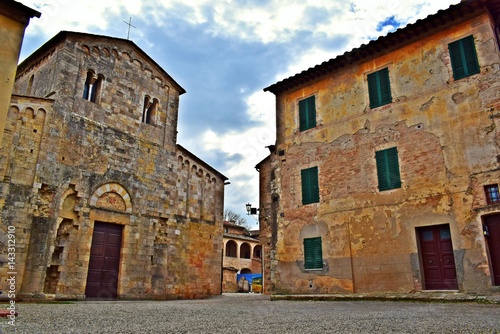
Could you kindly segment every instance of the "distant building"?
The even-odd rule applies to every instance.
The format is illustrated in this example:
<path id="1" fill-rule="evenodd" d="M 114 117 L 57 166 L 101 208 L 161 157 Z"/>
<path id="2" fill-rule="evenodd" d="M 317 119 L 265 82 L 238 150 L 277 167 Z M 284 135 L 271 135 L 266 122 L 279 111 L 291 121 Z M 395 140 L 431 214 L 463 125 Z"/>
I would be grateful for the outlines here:
<path id="1" fill-rule="evenodd" d="M 260 274 L 262 271 L 262 248 L 259 242 L 259 231 L 249 231 L 243 226 L 225 221 L 223 238 L 224 246 L 223 271 L 223 283 L 222 292 L 238 292 L 237 281 L 237 274 Z"/>
<path id="2" fill-rule="evenodd" d="M 13 0 L 3 0 L 0 4 L 0 100 L 0 143 L 5 126 L 8 111 L 18 62 L 25 30 L 28 25 L 31 18 L 36 17 L 40 17 L 41 13 Z"/>
<path id="3" fill-rule="evenodd" d="M 4 138 L 0 153 L 1 233 L 2 244 L 6 248 L 7 232 L 15 229 L 16 251 L 16 285 L 21 298 L 76 298 L 163 299 L 204 297 L 221 293 L 222 235 L 224 184 L 226 177 L 177 143 L 177 127 L 179 96 L 186 91 L 133 42 L 123 39 L 63 31 L 54 37 L 19 65 Z M 0 269 L 3 278 L 8 271 L 7 259 L 2 258 Z"/>
<path id="4" fill-rule="evenodd" d="M 500 292 L 500 198 L 498 189 L 500 180 L 500 66 L 499 46 L 500 34 L 500 0 L 467 0 L 448 8 L 335 58 L 265 88 L 276 95 L 277 140 L 269 156 L 257 165 L 260 175 L 260 221 L 264 260 L 264 288 L 266 293 L 295 294 L 386 292 L 411 292 L 427 290 L 442 290 L 472 293 Z"/>

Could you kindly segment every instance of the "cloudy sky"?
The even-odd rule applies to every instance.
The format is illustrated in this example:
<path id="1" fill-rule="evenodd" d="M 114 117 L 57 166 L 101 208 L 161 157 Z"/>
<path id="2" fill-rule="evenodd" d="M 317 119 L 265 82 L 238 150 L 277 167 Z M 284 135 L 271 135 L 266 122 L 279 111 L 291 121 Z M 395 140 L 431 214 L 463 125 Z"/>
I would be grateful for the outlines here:
<path id="1" fill-rule="evenodd" d="M 258 174 L 254 166 L 268 155 L 267 146 L 275 143 L 274 94 L 263 92 L 263 88 L 316 65 L 415 21 L 461 1 L 455 0 L 146 0 L 16 0 L 41 12 L 41 18 L 32 20 L 26 31 L 21 57 L 23 59 L 60 31 L 65 30 L 127 38 L 129 17 L 135 27 L 130 29 L 130 38 L 172 76 L 188 92 L 180 97 L 178 143 L 186 148 L 228 177 L 231 184 L 226 187 L 225 207 L 244 216 L 246 202 L 258 205 Z M 245 217 L 252 227 L 256 226 L 254 217 Z"/>

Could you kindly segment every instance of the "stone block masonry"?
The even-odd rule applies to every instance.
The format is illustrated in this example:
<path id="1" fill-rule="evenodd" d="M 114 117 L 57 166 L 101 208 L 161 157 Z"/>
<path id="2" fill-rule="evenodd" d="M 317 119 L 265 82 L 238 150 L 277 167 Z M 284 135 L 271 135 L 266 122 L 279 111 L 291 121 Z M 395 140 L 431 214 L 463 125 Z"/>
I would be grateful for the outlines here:
<path id="1" fill-rule="evenodd" d="M 18 272 L 17 283 L 21 299 L 82 299 L 86 298 L 153 299 L 200 298 L 221 293 L 222 220 L 225 176 L 176 143 L 179 96 L 185 92 L 168 74 L 131 41 L 79 33 L 61 32 L 29 57 L 20 65 L 9 112 L 5 138 L 0 151 L 0 178 L 2 185 L 0 233 L 4 234 L 10 224 L 16 226 L 18 246 Z M 0 265 L 0 274 L 7 272 L 3 261 Z M 96 225 L 101 226 L 104 232 L 96 233 Z"/>

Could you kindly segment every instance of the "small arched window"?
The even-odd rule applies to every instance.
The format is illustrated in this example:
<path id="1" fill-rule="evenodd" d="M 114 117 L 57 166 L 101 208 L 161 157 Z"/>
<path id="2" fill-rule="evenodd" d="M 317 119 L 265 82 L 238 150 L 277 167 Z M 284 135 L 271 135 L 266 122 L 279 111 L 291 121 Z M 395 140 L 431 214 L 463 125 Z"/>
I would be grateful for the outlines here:
<path id="1" fill-rule="evenodd" d="M 99 103 L 102 85 L 104 78 L 101 74 L 96 75 L 92 70 L 88 70 L 86 80 L 84 86 L 83 98 L 90 101 L 95 103 Z"/>
<path id="2" fill-rule="evenodd" d="M 144 101 L 142 118 L 141 122 L 148 124 L 153 124 L 156 114 L 158 102 L 159 101 L 155 98 L 152 99 L 150 96 L 146 95 Z"/>

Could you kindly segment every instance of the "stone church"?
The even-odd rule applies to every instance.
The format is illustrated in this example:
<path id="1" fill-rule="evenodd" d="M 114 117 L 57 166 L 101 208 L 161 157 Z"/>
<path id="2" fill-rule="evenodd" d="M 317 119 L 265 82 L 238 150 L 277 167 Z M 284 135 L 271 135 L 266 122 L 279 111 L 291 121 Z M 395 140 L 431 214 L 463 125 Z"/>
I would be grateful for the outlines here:
<path id="1" fill-rule="evenodd" d="M 117 38 L 64 31 L 56 35 L 19 65 L 0 153 L 0 207 L 1 211 L 0 246 L 6 250 L 8 238 L 15 237 L 15 258 L 0 257 L 0 271 L 2 278 L 14 272 L 18 298 L 26 299 L 155 299 L 200 298 L 221 293 L 222 239 L 224 186 L 226 177 L 177 143 L 178 97 L 186 92 L 171 76 L 132 41 Z M 0 290 L 6 290 L 7 282 L 2 280 Z"/>

